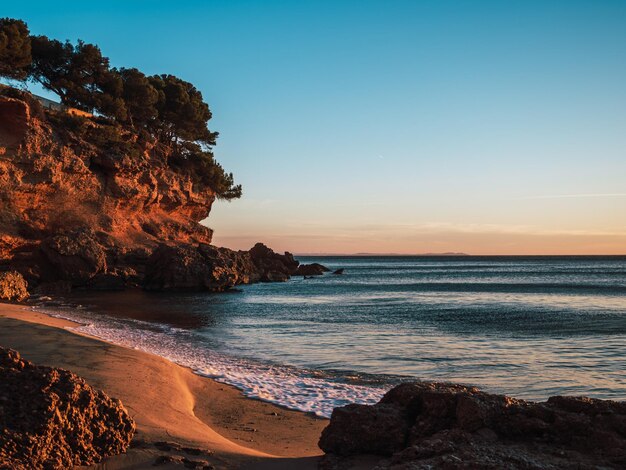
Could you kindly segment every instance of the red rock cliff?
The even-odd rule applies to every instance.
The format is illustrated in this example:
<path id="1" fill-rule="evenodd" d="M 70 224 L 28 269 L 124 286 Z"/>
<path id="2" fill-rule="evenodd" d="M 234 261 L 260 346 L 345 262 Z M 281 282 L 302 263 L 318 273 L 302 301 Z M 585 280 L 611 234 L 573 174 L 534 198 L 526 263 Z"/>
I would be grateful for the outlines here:
<path id="1" fill-rule="evenodd" d="M 102 120 L 68 116 L 64 113 L 44 111 L 32 95 L 15 93 L 21 98 L 0 96 L 0 270 L 16 270 L 26 278 L 30 287 L 53 293 L 75 287 L 115 289 L 139 285 L 151 290 L 186 289 L 223 290 L 241 283 L 286 280 L 299 266 L 290 254 L 280 255 L 260 244 L 249 252 L 236 252 L 223 248 L 209 247 L 213 231 L 198 223 L 208 216 L 216 195 L 192 160 L 185 160 L 184 148 L 174 149 Z"/>
<path id="2" fill-rule="evenodd" d="M 66 129 L 59 129 L 41 113 L 37 116 L 27 102 L 13 98 L 0 97 L 0 221 L 2 228 L 0 238 L 0 256 L 6 257 L 23 246 L 35 243 L 61 230 L 88 227 L 99 233 L 111 244 L 127 248 L 153 246 L 158 242 L 171 240 L 210 243 L 212 231 L 197 223 L 209 215 L 216 194 L 209 188 L 200 186 L 190 176 L 169 167 L 167 163 L 167 153 L 158 148 L 145 148 L 142 154 L 131 156 L 119 153 L 113 148 L 100 148 L 74 135 Z M 93 127 L 95 132 L 112 130 L 90 121 L 88 125 Z M 121 138 L 133 138 L 129 135 Z"/>

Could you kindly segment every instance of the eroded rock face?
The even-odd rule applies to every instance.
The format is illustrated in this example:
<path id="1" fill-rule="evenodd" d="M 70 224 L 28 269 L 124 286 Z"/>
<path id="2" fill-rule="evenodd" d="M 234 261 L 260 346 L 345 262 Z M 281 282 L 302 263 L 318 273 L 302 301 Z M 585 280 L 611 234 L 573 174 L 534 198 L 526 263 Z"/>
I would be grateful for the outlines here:
<path id="1" fill-rule="evenodd" d="M 377 405 L 350 405 L 334 410 L 328 427 L 322 432 L 319 447 L 331 456 L 326 459 L 325 468 L 340 468 L 349 462 L 349 457 L 361 454 L 375 454 L 388 458 L 380 462 L 379 467 L 396 469 L 465 468 L 507 469 L 626 468 L 626 402 L 614 402 L 581 397 L 553 397 L 542 403 L 529 402 L 499 395 L 487 394 L 475 388 L 443 383 L 407 383 L 390 390 Z M 336 459 L 341 455 L 348 460 Z"/>
<path id="2" fill-rule="evenodd" d="M 199 223 L 209 215 L 215 194 L 210 188 L 197 181 L 187 172 L 171 168 L 165 148 L 147 145 L 143 152 L 132 156 L 105 145 L 100 146 L 84 141 L 72 130 L 71 125 L 52 120 L 41 112 L 32 112 L 32 99 L 25 95 L 23 100 L 0 96 L 0 264 L 15 266 L 33 286 L 50 279 L 42 279 L 36 255 L 40 243 L 44 256 L 59 273 L 59 279 L 79 284 L 107 270 L 101 251 L 86 239 L 71 240 L 76 231 L 88 228 L 106 238 L 109 242 L 101 247 L 108 258 L 114 252 L 143 248 L 151 251 L 160 243 L 211 243 L 212 231 Z M 92 121 L 83 124 L 92 129 L 92 134 L 118 132 Z"/>
<path id="3" fill-rule="evenodd" d="M 21 274 L 15 271 L 10 271 L 6 272 L 0 272 L 0 300 L 21 302 L 29 298 L 28 288 L 28 284 Z"/>
<path id="4" fill-rule="evenodd" d="M 28 128 L 28 124 L 30 120 L 30 108 L 27 103 L 18 99 L 6 97 L 0 100 L 0 140 L 5 148 L 12 148 L 20 144 L 26 133 Z"/>
<path id="5" fill-rule="evenodd" d="M 64 234 L 57 235 L 43 240 L 40 246 L 40 250 L 46 263 L 52 269 L 42 273 L 42 281 L 68 281 L 77 286 L 85 285 L 97 275 L 107 271 L 107 265 L 105 252 L 102 246 L 96 239 L 94 232 L 88 229 L 82 229 Z"/>
<path id="6" fill-rule="evenodd" d="M 109 398 L 104 392 L 93 389 L 82 379 L 66 370 L 37 366 L 22 359 L 16 351 L 0 348 L 0 468 L 20 470 L 33 469 L 66 469 L 78 465 L 89 465 L 99 462 L 105 457 L 122 453 L 127 449 L 135 431 L 135 424 L 119 400 Z"/>

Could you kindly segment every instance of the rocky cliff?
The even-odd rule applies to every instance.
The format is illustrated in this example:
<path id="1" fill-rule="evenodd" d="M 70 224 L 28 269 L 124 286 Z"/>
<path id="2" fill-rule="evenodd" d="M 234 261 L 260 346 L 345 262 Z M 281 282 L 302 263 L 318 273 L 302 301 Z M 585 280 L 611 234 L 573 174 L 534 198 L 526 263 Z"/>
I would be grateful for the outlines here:
<path id="1" fill-rule="evenodd" d="M 189 174 L 172 169 L 167 163 L 168 153 L 164 148 L 145 148 L 143 153 L 130 156 L 113 147 L 115 140 L 102 138 L 100 142 L 88 137 L 119 131 L 90 120 L 83 120 L 88 128 L 86 136 L 79 136 L 70 126 L 81 118 L 69 118 L 64 122 L 54 121 L 25 100 L 0 97 L 0 199 L 2 203 L 1 220 L 3 225 L 0 254 L 5 255 L 12 250 L 59 232 L 89 226 L 108 238 L 109 243 L 131 248 L 170 240 L 211 243 L 211 231 L 197 223 L 208 216 L 216 194 L 209 188 L 198 185 Z M 121 139 L 134 137 L 129 134 L 117 136 Z"/>
<path id="2" fill-rule="evenodd" d="M 209 215 L 216 193 L 185 160 L 182 150 L 162 145 L 101 119 L 76 117 L 43 109 L 31 95 L 13 90 L 10 96 L 0 96 L 0 270 L 17 270 L 26 278 L 31 288 L 65 291 L 73 287 L 114 289 L 143 284 L 146 277 L 149 289 L 188 288 L 222 290 L 237 284 L 262 280 L 285 280 L 298 264 L 290 255 L 278 255 L 266 250 L 267 260 L 211 246 L 212 230 L 198 223 Z M 272 266 L 267 265 L 274 256 L 283 257 L 285 262 Z"/>

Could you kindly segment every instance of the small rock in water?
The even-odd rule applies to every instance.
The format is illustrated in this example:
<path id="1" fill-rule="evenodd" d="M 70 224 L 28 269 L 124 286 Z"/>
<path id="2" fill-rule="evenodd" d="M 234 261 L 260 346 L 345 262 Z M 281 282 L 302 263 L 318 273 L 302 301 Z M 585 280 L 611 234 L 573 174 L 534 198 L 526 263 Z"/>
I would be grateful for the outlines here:
<path id="1" fill-rule="evenodd" d="M 322 275 L 326 272 L 330 271 L 329 269 L 322 265 L 318 263 L 314 263 L 310 264 L 302 264 L 298 266 L 293 275 L 300 276 L 315 276 Z"/>

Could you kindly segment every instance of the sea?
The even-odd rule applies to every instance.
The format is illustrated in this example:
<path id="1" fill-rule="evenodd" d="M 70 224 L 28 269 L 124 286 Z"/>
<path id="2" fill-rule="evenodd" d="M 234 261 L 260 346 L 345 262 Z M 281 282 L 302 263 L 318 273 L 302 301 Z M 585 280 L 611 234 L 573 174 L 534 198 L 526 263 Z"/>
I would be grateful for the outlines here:
<path id="1" fill-rule="evenodd" d="M 75 330 L 124 346 L 153 353 L 192 369 L 196 373 L 238 387 L 245 395 L 328 418 L 334 407 L 351 403 L 374 404 L 393 386 L 406 381 L 446 381 L 477 386 L 485 391 L 541 401 L 553 395 L 583 395 L 605 399 L 626 400 L 626 256 L 598 257 L 362 256 L 328 257 L 298 257 L 302 263 L 319 262 L 332 270 L 344 269 L 344 275 L 327 274 L 313 278 L 296 277 L 287 282 L 241 286 L 226 293 L 148 293 L 140 291 L 109 293 L 79 293 L 65 299 L 40 303 L 36 308 L 81 323 Z"/>

